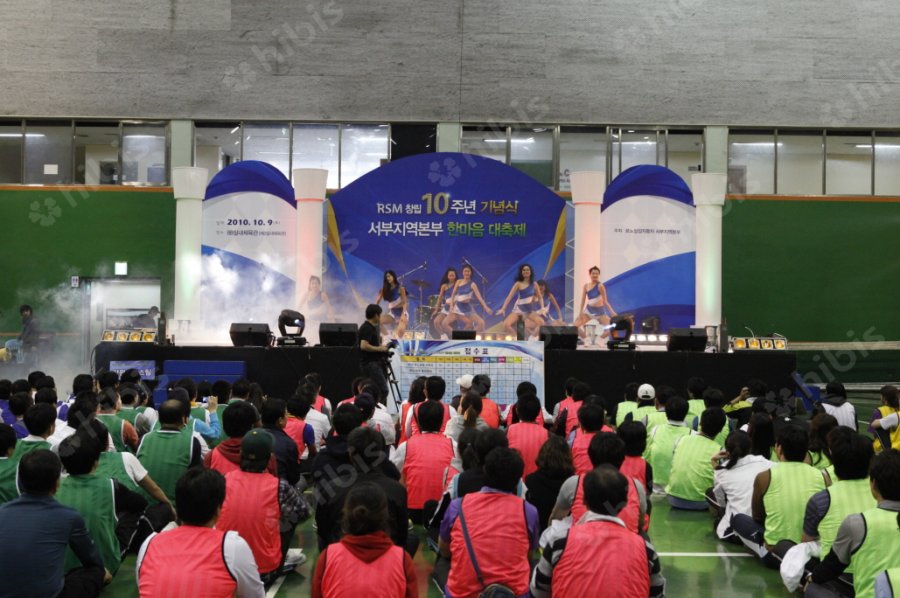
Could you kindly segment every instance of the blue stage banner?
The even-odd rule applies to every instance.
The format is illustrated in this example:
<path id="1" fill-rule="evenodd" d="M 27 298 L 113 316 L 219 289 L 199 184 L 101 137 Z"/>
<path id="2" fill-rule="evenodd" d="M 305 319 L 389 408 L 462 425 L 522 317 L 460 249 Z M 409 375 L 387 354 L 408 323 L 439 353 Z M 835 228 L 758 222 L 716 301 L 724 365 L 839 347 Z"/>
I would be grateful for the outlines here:
<path id="1" fill-rule="evenodd" d="M 464 375 L 488 374 L 493 385 L 488 396 L 502 408 L 517 401 L 516 388 L 520 382 L 531 381 L 538 389 L 539 396 L 544 391 L 544 343 L 539 341 L 461 341 L 405 340 L 401 342 L 392 359 L 392 366 L 397 377 L 401 392 L 405 394 L 416 377 L 437 375 L 444 378 L 447 388 L 443 402 L 449 403 L 453 396 L 459 394 L 457 379 Z M 544 397 L 540 396 L 541 403 L 544 404 Z"/>
<path id="2" fill-rule="evenodd" d="M 693 326 L 695 314 L 695 211 L 691 190 L 682 178 L 667 168 L 652 165 L 630 167 L 613 180 L 605 192 L 602 211 L 603 247 L 602 278 L 606 287 L 610 304 L 617 313 L 634 313 L 637 328 L 645 317 L 659 317 L 659 331 L 664 332 L 670 328 Z"/>
<path id="3" fill-rule="evenodd" d="M 324 287 L 341 313 L 361 315 L 361 308 L 374 301 L 382 285 L 383 271 L 391 269 L 399 276 L 407 274 L 403 281 L 410 300 L 410 328 L 414 323 L 414 310 L 419 303 L 419 289 L 412 281 L 421 281 L 423 302 L 438 294 L 441 278 L 449 266 L 461 273 L 462 262 L 470 262 L 477 270 L 472 276 L 492 310 L 500 307 L 514 281 L 520 263 L 530 263 L 537 279 L 545 279 L 561 305 L 565 294 L 565 201 L 526 174 L 492 159 L 461 153 L 432 153 L 409 157 L 381 166 L 332 196 L 327 208 L 328 249 Z M 488 327 L 501 321 L 499 317 L 486 317 Z"/>
<path id="4" fill-rule="evenodd" d="M 126 371 L 130 369 L 136 369 L 140 374 L 142 379 L 156 379 L 156 363 L 152 360 L 138 360 L 136 361 L 111 361 L 109 369 L 120 376 Z"/>

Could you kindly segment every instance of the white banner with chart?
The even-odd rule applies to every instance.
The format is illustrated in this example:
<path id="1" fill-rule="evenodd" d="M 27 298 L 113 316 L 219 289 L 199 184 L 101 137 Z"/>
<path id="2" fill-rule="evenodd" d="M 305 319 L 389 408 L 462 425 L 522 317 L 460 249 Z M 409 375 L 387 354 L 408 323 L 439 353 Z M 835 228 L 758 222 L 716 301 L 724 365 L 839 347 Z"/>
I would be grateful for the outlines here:
<path id="1" fill-rule="evenodd" d="M 529 381 L 537 387 L 540 400 L 543 405 L 544 379 L 544 343 L 540 341 L 486 341 L 401 340 L 391 362 L 403 397 L 416 377 L 436 375 L 441 376 L 447 382 L 447 391 L 444 398 L 447 403 L 459 392 L 455 380 L 466 374 L 487 374 L 493 383 L 489 397 L 503 408 L 516 401 L 516 388 L 520 382 Z"/>

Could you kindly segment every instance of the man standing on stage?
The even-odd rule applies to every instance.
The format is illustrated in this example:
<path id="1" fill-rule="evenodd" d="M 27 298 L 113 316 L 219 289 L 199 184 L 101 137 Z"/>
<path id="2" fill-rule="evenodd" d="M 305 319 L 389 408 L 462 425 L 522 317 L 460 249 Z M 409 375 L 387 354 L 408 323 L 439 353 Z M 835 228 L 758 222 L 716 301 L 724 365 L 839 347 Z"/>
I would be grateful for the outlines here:
<path id="1" fill-rule="evenodd" d="M 385 368 L 384 361 L 388 358 L 387 353 L 394 346 L 393 341 L 384 346 L 381 345 L 381 338 L 379 330 L 382 308 L 376 304 L 368 304 L 365 314 L 366 320 L 358 329 L 357 339 L 360 352 L 360 366 L 362 374 L 373 380 L 378 386 L 385 400 L 390 396 L 385 375 Z"/>

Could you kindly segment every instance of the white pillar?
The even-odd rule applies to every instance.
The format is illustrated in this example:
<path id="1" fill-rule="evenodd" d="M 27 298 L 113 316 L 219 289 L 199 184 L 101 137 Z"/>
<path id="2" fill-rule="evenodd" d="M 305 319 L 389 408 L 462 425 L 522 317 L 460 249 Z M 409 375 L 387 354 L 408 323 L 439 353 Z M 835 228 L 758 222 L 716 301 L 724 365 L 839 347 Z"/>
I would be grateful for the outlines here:
<path id="1" fill-rule="evenodd" d="M 570 182 L 574 212 L 574 250 L 573 263 L 574 273 L 573 310 L 579 309 L 580 293 L 583 283 L 588 277 L 588 270 L 594 266 L 602 267 L 602 247 L 601 208 L 606 185 L 606 173 L 601 171 L 580 171 L 571 173 Z"/>
<path id="2" fill-rule="evenodd" d="M 696 266 L 695 289 L 695 325 L 699 327 L 720 325 L 722 320 L 722 220 L 727 180 L 726 174 L 717 173 L 692 174 L 692 186 L 695 210 Z"/>
<path id="3" fill-rule="evenodd" d="M 321 278 L 324 262 L 324 235 L 323 212 L 328 172 L 326 169 L 303 168 L 293 170 L 293 180 L 297 205 L 296 228 L 296 253 L 295 302 L 299 302 L 306 293 L 310 276 L 317 276 Z"/>
<path id="4" fill-rule="evenodd" d="M 208 180 L 208 170 L 203 168 L 185 166 L 173 168 L 172 177 L 176 208 L 174 319 L 180 322 L 198 321 L 201 313 L 199 296 L 201 277 L 202 204 Z"/>

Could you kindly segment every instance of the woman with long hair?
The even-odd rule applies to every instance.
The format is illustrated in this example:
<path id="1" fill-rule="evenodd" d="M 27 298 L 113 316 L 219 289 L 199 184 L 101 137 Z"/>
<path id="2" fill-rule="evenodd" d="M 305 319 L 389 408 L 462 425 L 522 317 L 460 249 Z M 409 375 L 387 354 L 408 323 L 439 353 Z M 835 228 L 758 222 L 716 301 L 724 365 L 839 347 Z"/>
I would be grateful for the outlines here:
<path id="1" fill-rule="evenodd" d="M 411 382 L 407 400 L 402 403 L 400 417 L 396 425 L 398 432 L 399 443 L 407 440 L 406 429 L 406 424 L 410 409 L 415 405 L 422 402 L 426 399 L 425 392 L 425 385 L 428 378 L 424 376 L 419 376 Z"/>
<path id="2" fill-rule="evenodd" d="M 775 441 L 774 424 L 771 418 L 767 413 L 758 412 L 752 414 L 749 421 L 747 431 L 752 441 L 751 453 L 773 461 L 777 461 L 774 451 Z"/>
<path id="3" fill-rule="evenodd" d="M 765 456 L 753 454 L 753 441 L 748 433 L 740 431 L 734 431 L 726 438 L 724 450 L 713 456 L 714 478 L 713 495 L 709 502 L 715 518 L 716 535 L 721 539 L 736 538 L 731 526 L 732 515 L 740 513 L 752 516 L 752 499 L 754 482 L 757 474 L 772 467 L 773 463 Z"/>
<path id="4" fill-rule="evenodd" d="M 535 282 L 533 268 L 528 264 L 522 264 L 519 268 L 516 278 L 503 304 L 497 313 L 502 316 L 506 311 L 507 307 L 515 295 L 516 299 L 509 315 L 503 320 L 503 325 L 506 332 L 510 334 L 516 334 L 516 327 L 519 317 L 523 318 L 527 336 L 535 336 L 544 322 L 539 313 L 544 307 L 543 295 Z"/>
<path id="5" fill-rule="evenodd" d="M 575 474 L 572 451 L 565 439 L 559 435 L 551 434 L 547 441 L 543 444 L 536 459 L 537 470 L 525 478 L 525 484 L 528 489 L 526 499 L 538 509 L 540 527 L 542 531 L 548 526 L 550 517 L 562 484 L 570 477 Z"/>
<path id="6" fill-rule="evenodd" d="M 810 423 L 808 453 L 809 464 L 822 471 L 831 465 L 830 457 L 827 453 L 828 445 L 827 439 L 830 432 L 834 429 L 838 427 L 838 422 L 835 417 L 826 413 L 821 413 L 812 418 Z"/>
<path id="7" fill-rule="evenodd" d="M 549 324 L 555 326 L 564 326 L 565 324 L 561 308 L 554 294 L 550 290 L 546 281 L 542 279 L 536 283 L 544 299 L 544 307 L 537 313 Z M 555 319 L 553 311 L 555 309 Z"/>
<path id="8" fill-rule="evenodd" d="M 442 322 L 450 315 L 451 294 L 455 285 L 458 276 L 455 268 L 449 267 L 440 281 L 439 290 L 434 306 L 432 307 L 431 324 L 431 331 L 435 338 L 439 337 L 443 330 Z"/>
<path id="9" fill-rule="evenodd" d="M 586 338 L 585 324 L 593 319 L 597 320 L 601 326 L 607 326 L 616 313 L 609 303 L 605 286 L 600 281 L 601 272 L 598 266 L 594 266 L 589 269 L 590 282 L 583 285 L 579 314 L 573 324 L 578 328 L 578 334 L 582 339 Z M 608 337 L 608 330 L 602 330 L 601 338 Z"/>
<path id="10" fill-rule="evenodd" d="M 491 429 L 490 425 L 480 416 L 483 408 L 483 403 L 481 395 L 474 391 L 468 391 L 461 398 L 457 411 L 457 416 L 451 419 L 447 424 L 445 430 L 445 435 L 456 441 L 464 429 L 477 429 L 481 431 Z"/>
<path id="11" fill-rule="evenodd" d="M 381 315 L 381 324 L 384 334 L 388 334 L 388 328 L 396 325 L 394 337 L 400 338 L 404 335 L 408 320 L 408 314 L 407 293 L 405 287 L 401 285 L 394 270 L 385 270 L 383 277 L 383 285 L 374 302 L 378 304 L 383 300 L 388 303 L 388 309 Z"/>
<path id="12" fill-rule="evenodd" d="M 462 266 L 462 278 L 457 279 L 450 296 L 450 313 L 441 323 L 444 332 L 448 337 L 452 334 L 454 321 L 460 320 L 468 328 L 480 331 L 484 330 L 485 322 L 475 311 L 473 305 L 473 298 L 478 300 L 487 315 L 494 314 L 484 301 L 477 284 L 472 279 L 473 268 L 468 263 Z"/>
<path id="13" fill-rule="evenodd" d="M 307 321 L 328 322 L 335 322 L 335 315 L 332 306 L 328 297 L 322 288 L 321 278 L 317 276 L 313 275 L 309 279 L 307 292 L 298 303 L 299 308 L 306 318 Z"/>

